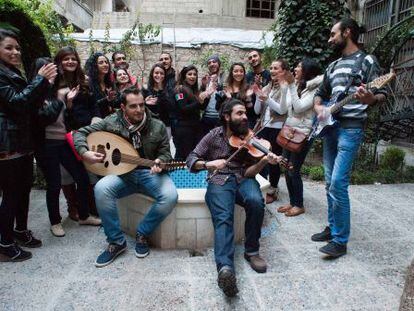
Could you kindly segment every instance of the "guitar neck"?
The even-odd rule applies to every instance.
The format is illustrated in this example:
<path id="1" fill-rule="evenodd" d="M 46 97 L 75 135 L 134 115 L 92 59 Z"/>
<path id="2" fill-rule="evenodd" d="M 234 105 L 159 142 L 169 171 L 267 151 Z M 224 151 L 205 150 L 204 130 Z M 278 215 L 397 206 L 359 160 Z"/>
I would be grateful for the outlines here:
<path id="1" fill-rule="evenodd" d="M 344 106 L 349 103 L 353 100 L 354 100 L 353 95 L 356 93 L 353 93 L 348 95 L 340 101 L 334 104 L 331 108 L 331 113 L 334 114 L 338 112 Z M 371 84 L 369 82 L 366 86 L 367 91 L 368 90 L 371 88 Z"/>
<path id="2" fill-rule="evenodd" d="M 126 163 L 135 164 L 138 166 L 149 167 L 149 168 L 155 165 L 155 161 L 138 157 L 133 157 L 128 155 L 122 154 L 121 155 L 121 161 Z M 160 163 L 160 165 L 159 165 L 162 169 L 171 170 L 185 167 L 185 162 L 178 162 L 174 161 L 170 163 Z"/>

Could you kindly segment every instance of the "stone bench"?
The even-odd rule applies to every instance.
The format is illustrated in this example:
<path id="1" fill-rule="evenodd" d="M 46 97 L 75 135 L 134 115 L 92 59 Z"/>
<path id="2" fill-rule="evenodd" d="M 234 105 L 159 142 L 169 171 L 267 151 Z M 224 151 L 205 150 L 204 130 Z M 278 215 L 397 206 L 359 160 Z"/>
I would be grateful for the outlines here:
<path id="1" fill-rule="evenodd" d="M 162 223 L 150 238 L 151 244 L 156 247 L 164 249 L 203 249 L 213 246 L 214 238 L 214 232 L 210 212 L 205 202 L 206 188 L 179 188 L 177 184 L 178 198 L 178 203 L 172 212 Z M 151 198 L 142 194 L 134 194 L 118 200 L 118 208 L 123 231 L 130 235 L 135 236 L 137 225 L 147 212 L 154 200 Z M 237 204 L 235 208 L 234 219 L 235 241 L 240 242 L 244 237 L 244 230 L 245 214 L 244 209 Z M 256 178 L 260 184 L 263 193 L 267 190 L 270 183 L 258 174 Z"/>

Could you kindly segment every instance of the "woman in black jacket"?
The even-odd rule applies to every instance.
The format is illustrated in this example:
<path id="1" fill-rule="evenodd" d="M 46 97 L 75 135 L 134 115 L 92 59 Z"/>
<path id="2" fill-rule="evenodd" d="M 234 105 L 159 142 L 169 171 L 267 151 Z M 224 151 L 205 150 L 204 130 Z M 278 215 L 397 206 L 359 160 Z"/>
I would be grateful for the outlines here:
<path id="1" fill-rule="evenodd" d="M 175 93 L 175 114 L 177 117 L 177 123 L 173 130 L 172 134 L 174 138 L 174 142 L 176 149 L 175 159 L 180 160 L 185 160 L 190 152 L 195 148 L 200 139 L 200 130 L 201 126 L 200 121 L 200 110 L 201 106 L 198 97 L 199 93 L 198 84 L 198 70 L 194 65 L 184 66 L 180 73 Z"/>
<path id="2" fill-rule="evenodd" d="M 172 106 L 172 98 L 173 94 L 169 94 L 166 86 L 165 75 L 165 71 L 164 67 L 160 64 L 155 64 L 151 69 L 149 74 L 148 85 L 147 89 L 143 89 L 143 93 L 146 105 L 154 115 L 156 117 L 163 121 L 167 127 L 167 131 L 170 126 L 169 112 Z"/>
<path id="3" fill-rule="evenodd" d="M 33 152 L 34 146 L 31 132 L 33 128 L 32 119 L 38 108 L 37 104 L 43 101 L 48 91 L 49 82 L 54 80 L 57 73 L 56 66 L 52 64 L 44 65 L 29 85 L 18 68 L 21 63 L 21 53 L 17 35 L 10 31 L 0 29 L 0 173 L 0 187 L 3 192 L 0 208 L 0 261 L 23 261 L 32 257 L 31 253 L 23 250 L 16 244 L 15 240 L 26 247 L 38 247 L 42 244 L 40 240 L 34 238 L 31 231 L 27 230 L 27 222 L 29 203 L 29 198 L 33 177 Z M 13 228 L 16 219 L 16 229 Z"/>
<path id="4" fill-rule="evenodd" d="M 79 224 L 84 225 L 101 225 L 100 219 L 89 216 L 88 203 L 88 192 L 89 180 L 88 175 L 82 163 L 76 159 L 75 155 L 66 139 L 66 132 L 65 117 L 66 103 L 58 99 L 56 94 L 50 93 L 39 110 L 37 117 L 37 130 L 39 133 L 35 150 L 35 155 L 37 162 L 45 177 L 47 185 L 46 200 L 51 227 L 52 234 L 58 237 L 63 237 L 65 233 L 62 226 L 59 205 L 59 197 L 61 186 L 61 181 L 60 164 L 64 167 L 74 179 L 77 185 L 78 210 L 79 216 Z M 35 61 L 32 75 L 35 75 L 43 65 L 51 62 L 51 60 L 44 58 L 40 58 Z M 76 89 L 70 91 L 66 96 L 68 103 L 76 94 Z"/>
<path id="5" fill-rule="evenodd" d="M 100 52 L 96 52 L 90 56 L 86 63 L 85 67 L 88 78 L 89 87 L 99 108 L 101 117 L 104 118 L 113 112 L 116 104 L 117 95 L 113 84 L 111 80 L 111 66 L 108 58 L 104 54 Z"/>
<path id="6" fill-rule="evenodd" d="M 78 54 L 75 48 L 71 47 L 64 47 L 58 51 L 54 59 L 55 64 L 58 66 L 58 75 L 54 85 L 54 89 L 60 99 L 66 102 L 65 121 L 68 131 L 76 130 L 80 128 L 91 124 L 93 118 L 100 118 L 101 116 L 98 106 L 94 97 L 89 88 L 84 71 L 81 66 L 81 62 Z M 80 204 L 76 198 L 76 186 L 70 175 L 66 170 L 62 169 L 62 189 L 68 204 L 69 217 L 73 220 L 78 221 L 77 206 Z M 91 185 L 88 191 L 89 205 L 89 210 L 93 215 L 97 215 L 93 194 L 93 186 Z M 72 89 L 74 97 L 69 100 L 66 96 Z M 91 184 L 97 183 L 97 180 L 92 180 L 93 176 L 89 176 Z"/>

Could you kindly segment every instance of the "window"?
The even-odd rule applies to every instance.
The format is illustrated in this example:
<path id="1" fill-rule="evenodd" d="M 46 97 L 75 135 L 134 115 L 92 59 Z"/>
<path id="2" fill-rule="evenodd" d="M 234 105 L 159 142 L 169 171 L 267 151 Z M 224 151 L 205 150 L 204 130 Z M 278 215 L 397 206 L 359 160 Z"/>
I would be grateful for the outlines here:
<path id="1" fill-rule="evenodd" d="M 247 0 L 246 13 L 246 17 L 252 17 L 263 18 L 274 19 L 275 15 L 275 0 Z"/>

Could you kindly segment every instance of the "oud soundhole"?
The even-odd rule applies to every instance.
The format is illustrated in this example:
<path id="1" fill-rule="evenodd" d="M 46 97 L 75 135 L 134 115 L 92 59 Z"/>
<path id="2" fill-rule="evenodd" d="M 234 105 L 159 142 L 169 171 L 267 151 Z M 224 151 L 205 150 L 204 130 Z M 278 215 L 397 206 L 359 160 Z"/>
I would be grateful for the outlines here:
<path id="1" fill-rule="evenodd" d="M 110 150 L 108 149 L 110 149 L 110 144 L 108 143 L 106 143 L 106 149 Z"/>
<path id="2" fill-rule="evenodd" d="M 112 162 L 114 166 L 118 165 L 121 161 L 121 153 L 119 149 L 114 149 L 112 153 Z"/>
<path id="3" fill-rule="evenodd" d="M 105 168 L 108 168 L 109 164 L 108 160 L 107 162 L 106 160 L 104 164 Z"/>

